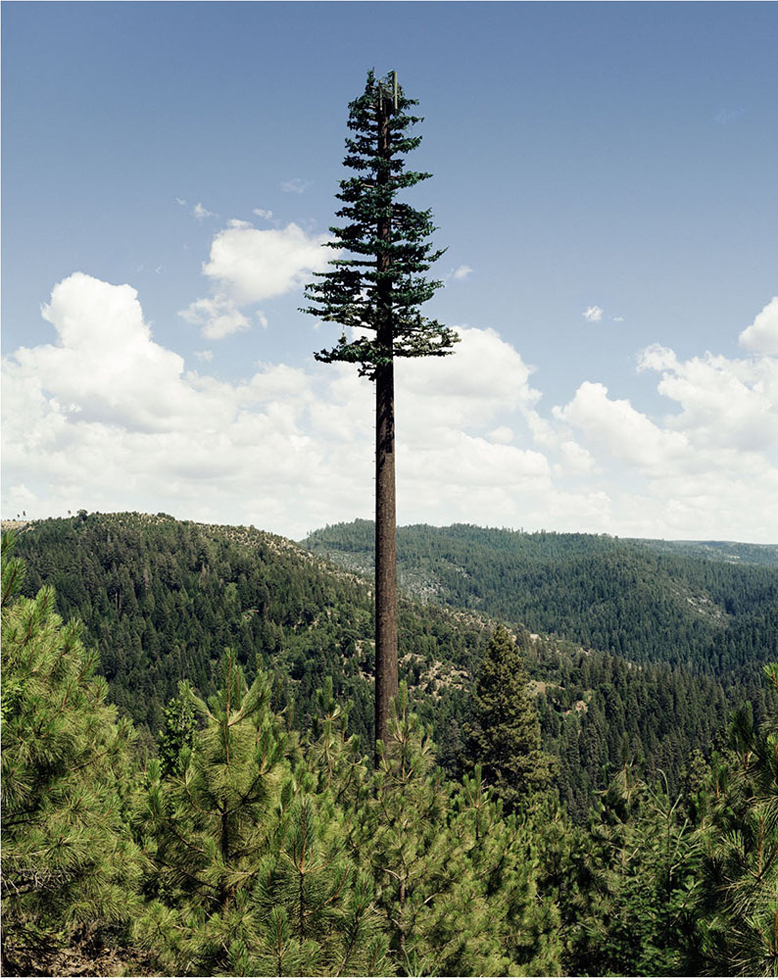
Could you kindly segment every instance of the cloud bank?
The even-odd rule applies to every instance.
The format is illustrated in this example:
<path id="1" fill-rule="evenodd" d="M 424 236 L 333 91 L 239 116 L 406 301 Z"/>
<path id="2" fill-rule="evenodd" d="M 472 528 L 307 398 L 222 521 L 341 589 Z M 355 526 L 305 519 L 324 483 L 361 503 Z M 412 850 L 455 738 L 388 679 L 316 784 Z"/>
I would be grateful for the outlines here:
<path id="1" fill-rule="evenodd" d="M 257 364 L 247 382 L 229 383 L 186 368 L 183 357 L 155 342 L 135 289 L 76 273 L 56 285 L 42 314 L 54 331 L 53 343 L 20 349 L 3 361 L 4 515 L 49 516 L 79 509 L 163 511 L 194 520 L 249 524 L 297 538 L 328 522 L 372 516 L 373 388 L 349 366 Z M 398 518 L 401 523 L 466 521 L 485 525 L 601 532 L 623 535 L 778 541 L 778 466 L 778 360 L 774 355 L 778 300 L 773 300 L 741 334 L 741 345 L 751 353 L 739 360 L 711 354 L 683 361 L 671 349 L 653 346 L 640 353 L 637 369 L 654 375 L 668 413 L 656 419 L 596 380 L 583 381 L 567 403 L 543 410 L 543 396 L 521 354 L 494 330 L 463 327 L 456 353 L 448 358 L 400 362 L 397 369 Z M 186 312 L 213 340 L 243 328 L 241 307 L 298 286 L 319 245 L 295 226 L 264 232 L 235 222 L 216 236 L 205 271 L 215 285 L 215 295 L 192 304 Z M 261 260 L 271 254 L 289 257 L 270 268 Z M 201 368 L 207 368 L 210 351 L 196 353 Z"/>

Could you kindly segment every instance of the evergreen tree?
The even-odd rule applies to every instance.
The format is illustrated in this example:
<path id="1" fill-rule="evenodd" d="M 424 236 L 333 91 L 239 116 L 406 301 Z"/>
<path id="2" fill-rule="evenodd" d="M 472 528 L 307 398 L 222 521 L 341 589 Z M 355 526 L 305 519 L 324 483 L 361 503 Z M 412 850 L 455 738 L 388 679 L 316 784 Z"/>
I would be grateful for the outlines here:
<path id="1" fill-rule="evenodd" d="M 276 823 L 272 813 L 285 757 L 290 747 L 280 719 L 270 712 L 270 687 L 261 672 L 249 687 L 233 653 L 228 650 L 222 661 L 222 687 L 205 702 L 184 685 L 182 693 L 206 722 L 189 747 L 182 747 L 179 766 L 175 766 L 164 779 L 157 759 L 149 764 L 148 791 L 143 822 L 148 856 L 153 870 L 148 889 L 157 896 L 138 925 L 138 936 L 149 949 L 158 951 L 162 964 L 171 971 L 207 975 L 220 972 L 237 973 L 260 924 L 247 901 Z"/>
<path id="2" fill-rule="evenodd" d="M 10 556 L 12 541 L 3 535 L 2 606 L 2 905 L 3 927 L 2 953 L 4 972 L 28 975 L 39 972 L 31 967 L 70 942 L 75 932 L 88 926 L 94 933 L 102 927 L 126 924 L 138 905 L 139 856 L 129 832 L 129 797 L 133 783 L 133 729 L 127 721 L 118 721 L 116 709 L 106 703 L 106 681 L 95 676 L 97 656 L 83 647 L 79 622 L 64 623 L 54 611 L 54 591 L 44 586 L 34 599 L 17 598 L 24 574 L 23 562 Z"/>
<path id="3" fill-rule="evenodd" d="M 504 802 L 509 811 L 526 804 L 531 795 L 547 788 L 550 782 L 553 758 L 542 750 L 538 711 L 530 690 L 523 655 L 528 650 L 529 636 L 523 631 L 518 635 L 523 651 L 504 626 L 499 626 L 495 631 L 479 667 L 473 699 L 473 721 L 467 728 L 470 755 L 482 768 L 484 780 Z"/>
<path id="4" fill-rule="evenodd" d="M 532 841 L 534 832 L 513 817 L 503 820 L 501 807 L 484 790 L 479 771 L 457 792 L 434 765 L 434 745 L 408 708 L 407 688 L 403 683 L 393 707 L 391 739 L 382 749 L 371 792 L 356 811 L 357 818 L 351 835 L 352 848 L 375 881 L 377 906 L 382 911 L 391 953 L 403 975 L 554 975 L 559 969 L 556 932 L 558 922 L 553 904 L 537 892 L 538 859 Z"/>
<path id="5" fill-rule="evenodd" d="M 288 781 L 282 792 L 280 817 L 275 834 L 259 872 L 252 897 L 260 927 L 254 941 L 247 948 L 246 964 L 251 975 L 298 975 L 388 975 L 392 970 L 381 920 L 375 908 L 372 877 L 358 869 L 347 853 L 342 817 L 327 790 L 315 795 L 309 792 L 314 782 L 302 766 L 296 779 Z"/>
<path id="6" fill-rule="evenodd" d="M 165 726 L 159 733 L 157 741 L 158 745 L 161 777 L 164 778 L 180 774 L 184 765 L 183 750 L 192 748 L 197 730 L 191 687 L 187 682 L 181 682 L 179 697 L 172 699 L 164 710 Z"/>
<path id="7" fill-rule="evenodd" d="M 775 976 L 778 972 L 778 717 L 774 714 L 758 729 L 754 726 L 752 708 L 748 705 L 733 716 L 728 731 L 730 747 L 728 765 L 719 757 L 713 760 L 708 806 L 704 807 L 700 835 L 704 856 L 699 895 L 705 935 L 703 947 L 709 972 L 723 975 Z M 778 664 L 767 664 L 764 672 L 773 690 L 778 694 Z"/>
<path id="8" fill-rule="evenodd" d="M 355 135 L 346 139 L 347 155 L 343 163 L 357 174 L 341 181 L 338 198 L 344 205 L 336 214 L 349 223 L 330 229 L 336 237 L 327 244 L 348 254 L 331 261 L 332 268 L 306 289 L 306 298 L 316 304 L 304 310 L 318 318 L 340 324 L 344 331 L 336 347 L 316 353 L 317 359 L 328 363 L 338 361 L 357 363 L 362 373 L 376 382 L 376 504 L 375 551 L 376 613 L 375 740 L 385 740 L 389 733 L 389 705 L 397 690 L 397 615 L 394 400 L 394 358 L 448 355 L 457 338 L 454 332 L 420 314 L 420 305 L 431 298 L 441 283 L 422 276 L 441 255 L 427 240 L 434 230 L 430 211 L 420 211 L 397 199 L 398 193 L 431 175 L 405 170 L 404 156 L 418 146 L 421 138 L 406 132 L 421 119 L 406 112 L 417 102 L 406 97 L 398 84 L 396 73 L 378 81 L 370 70 L 363 95 L 350 104 L 348 126 Z"/>

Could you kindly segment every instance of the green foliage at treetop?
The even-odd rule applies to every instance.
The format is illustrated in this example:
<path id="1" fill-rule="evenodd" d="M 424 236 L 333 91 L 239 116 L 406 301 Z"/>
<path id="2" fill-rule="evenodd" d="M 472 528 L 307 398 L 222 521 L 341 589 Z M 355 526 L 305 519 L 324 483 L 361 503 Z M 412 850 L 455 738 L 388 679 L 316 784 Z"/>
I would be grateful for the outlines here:
<path id="1" fill-rule="evenodd" d="M 343 164 L 355 173 L 341 182 L 338 198 L 343 204 L 336 215 L 349 223 L 329 229 L 335 237 L 325 244 L 344 253 L 332 261 L 329 271 L 317 273 L 318 281 L 306 286 L 305 297 L 316 304 L 303 310 L 324 321 L 340 324 L 344 331 L 336 347 L 314 355 L 323 362 L 345 361 L 360 364 L 360 373 L 375 378 L 376 369 L 398 357 L 439 356 L 448 354 L 458 338 L 454 331 L 421 315 L 420 308 L 443 283 L 422 276 L 443 253 L 427 240 L 435 230 L 430 210 L 421 211 L 397 199 L 400 192 L 432 176 L 427 173 L 405 170 L 405 156 L 420 145 L 421 137 L 408 135 L 408 130 L 422 119 L 407 112 L 418 103 L 405 95 L 395 75 L 379 80 L 370 70 L 363 94 L 350 104 L 348 126 L 353 135 L 346 140 L 347 155 Z M 345 328 L 355 328 L 358 334 L 349 340 Z"/>

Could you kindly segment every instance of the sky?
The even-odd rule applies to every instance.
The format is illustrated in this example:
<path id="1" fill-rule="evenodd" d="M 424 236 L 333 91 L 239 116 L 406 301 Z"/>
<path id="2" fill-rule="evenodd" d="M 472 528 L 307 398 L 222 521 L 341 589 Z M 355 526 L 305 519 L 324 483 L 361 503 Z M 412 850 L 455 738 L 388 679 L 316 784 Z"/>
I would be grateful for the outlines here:
<path id="1" fill-rule="evenodd" d="M 457 523 L 654 538 L 778 542 L 778 11 L 776 3 L 270 2 L 250 3 L 2 3 L 2 517 L 35 519 L 86 510 L 162 512 L 193 521 L 249 525 L 297 539 L 316 528 L 373 514 L 373 390 L 352 366 L 317 363 L 312 352 L 333 345 L 340 329 L 300 312 L 304 287 L 334 254 L 324 243 L 336 218 L 349 102 L 363 92 L 367 70 L 396 71 L 407 96 L 419 100 L 421 144 L 407 165 L 434 175 L 408 192 L 407 201 L 435 215 L 434 245 L 448 249 L 430 272 L 445 283 L 423 311 L 460 332 L 454 356 L 397 363 L 398 524 Z"/>

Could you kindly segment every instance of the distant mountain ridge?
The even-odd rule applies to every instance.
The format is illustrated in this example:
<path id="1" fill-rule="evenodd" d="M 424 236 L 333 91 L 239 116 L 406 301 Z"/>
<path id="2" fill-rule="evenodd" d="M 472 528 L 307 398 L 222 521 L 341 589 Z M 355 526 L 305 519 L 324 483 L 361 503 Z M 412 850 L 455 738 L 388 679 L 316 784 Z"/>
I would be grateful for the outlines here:
<path id="1" fill-rule="evenodd" d="M 401 587 L 419 598 L 461 608 L 476 609 L 494 618 L 521 622 L 534 631 L 556 634 L 584 646 L 617 654 L 635 662 L 668 662 L 720 676 L 778 655 L 778 546 L 737 544 L 729 542 L 670 542 L 548 532 L 528 533 L 460 524 L 444 528 L 416 525 L 398 528 L 398 575 Z M 352 570 L 369 575 L 372 568 L 372 522 L 356 521 L 327 527 L 312 534 L 300 544 Z"/>
<path id="2" fill-rule="evenodd" d="M 707 541 L 648 539 L 639 539 L 625 538 L 626 542 L 653 548 L 664 553 L 690 556 L 722 561 L 735 564 L 752 564 L 778 568 L 778 545 L 770 544 L 756 544 L 728 541 Z"/>

